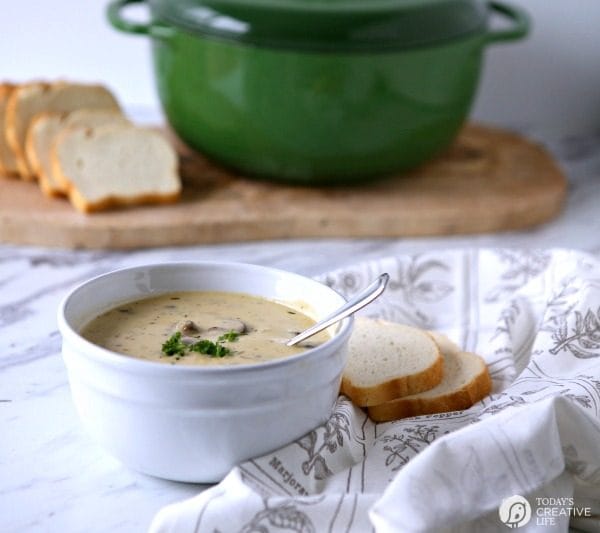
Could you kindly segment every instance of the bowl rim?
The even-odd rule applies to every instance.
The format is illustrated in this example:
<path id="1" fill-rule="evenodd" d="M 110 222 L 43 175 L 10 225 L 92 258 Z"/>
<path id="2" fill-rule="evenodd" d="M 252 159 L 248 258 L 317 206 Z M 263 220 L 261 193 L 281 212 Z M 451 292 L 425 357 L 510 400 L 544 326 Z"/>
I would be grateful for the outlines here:
<path id="1" fill-rule="evenodd" d="M 64 343 L 74 344 L 83 355 L 100 363 L 134 373 L 194 376 L 199 375 L 234 375 L 242 373 L 257 373 L 289 366 L 303 360 L 317 359 L 329 352 L 328 347 L 333 352 L 338 351 L 350 335 L 354 320 L 353 315 L 341 321 L 340 326 L 334 336 L 324 343 L 294 355 L 260 363 L 233 365 L 180 365 L 141 359 L 109 350 L 87 340 L 69 323 L 65 315 L 66 310 L 72 299 L 76 297 L 78 292 L 102 279 L 111 277 L 126 272 L 144 269 L 179 267 L 198 267 L 207 266 L 260 271 L 273 275 L 282 275 L 313 283 L 325 290 L 332 291 L 344 301 L 347 300 L 340 292 L 310 277 L 281 269 L 243 262 L 200 260 L 196 261 L 171 261 L 148 263 L 115 269 L 93 277 L 76 285 L 63 298 L 58 308 L 57 317 L 58 327 Z"/>

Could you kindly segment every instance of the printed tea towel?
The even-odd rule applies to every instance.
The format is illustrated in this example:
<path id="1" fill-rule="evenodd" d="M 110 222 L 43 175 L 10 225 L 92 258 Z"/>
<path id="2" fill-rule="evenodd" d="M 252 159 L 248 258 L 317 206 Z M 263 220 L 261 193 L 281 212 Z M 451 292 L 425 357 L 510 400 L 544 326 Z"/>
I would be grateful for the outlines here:
<path id="1" fill-rule="evenodd" d="M 386 293 L 366 310 L 365 314 L 441 331 L 464 348 L 484 356 L 493 378 L 493 394 L 469 410 L 376 424 L 341 396 L 328 423 L 274 453 L 240 464 L 219 484 L 186 501 L 161 509 L 150 526 L 153 533 L 203 532 L 212 533 L 428 532 L 535 531 L 567 531 L 569 526 L 584 531 L 600 531 L 600 262 L 592 257 L 569 251 L 468 250 L 389 258 L 335 271 L 320 279 L 348 297 L 362 289 L 383 271 L 392 275 Z"/>

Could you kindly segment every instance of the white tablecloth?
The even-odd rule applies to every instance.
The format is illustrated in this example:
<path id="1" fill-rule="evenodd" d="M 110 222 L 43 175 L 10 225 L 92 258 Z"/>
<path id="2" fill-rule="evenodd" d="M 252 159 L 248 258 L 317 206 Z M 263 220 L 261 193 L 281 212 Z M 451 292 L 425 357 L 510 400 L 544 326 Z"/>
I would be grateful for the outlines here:
<path id="1" fill-rule="evenodd" d="M 221 483 L 191 499 L 163 508 L 153 520 L 151 532 L 317 532 L 506 531 L 509 526 L 525 531 L 566 531 L 569 524 L 588 531 L 600 530 L 600 263 L 589 255 L 562 250 L 539 251 L 471 250 L 440 252 L 372 261 L 329 273 L 321 279 L 348 296 L 362 289 L 378 274 L 386 270 L 392 277 L 385 295 L 365 310 L 366 314 L 444 332 L 464 349 L 484 356 L 493 380 L 493 394 L 466 411 L 412 418 L 376 425 L 346 399 L 341 396 L 328 423 L 280 450 L 238 465 Z"/>

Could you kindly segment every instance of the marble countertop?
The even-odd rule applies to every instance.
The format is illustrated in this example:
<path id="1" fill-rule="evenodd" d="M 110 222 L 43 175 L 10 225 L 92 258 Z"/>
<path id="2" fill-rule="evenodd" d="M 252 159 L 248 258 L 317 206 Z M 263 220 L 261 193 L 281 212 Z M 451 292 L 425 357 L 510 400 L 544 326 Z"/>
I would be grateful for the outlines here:
<path id="1" fill-rule="evenodd" d="M 420 239 L 301 240 L 170 248 L 128 252 L 69 251 L 0 245 L 0 528 L 1 532 L 99 532 L 128 533 L 146 530 L 154 515 L 162 506 L 197 494 L 203 486 L 168 482 L 135 473 L 111 458 L 83 432 L 71 401 L 66 372 L 60 354 L 61 340 L 56 323 L 57 305 L 72 286 L 93 276 L 116 268 L 158 261 L 215 259 L 241 261 L 277 267 L 311 276 L 367 259 L 439 249 L 472 247 L 575 248 L 600 256 L 600 135 L 563 135 L 529 132 L 530 136 L 544 143 L 561 164 L 569 179 L 569 197 L 563 213 L 551 223 L 526 231 L 501 234 Z"/>

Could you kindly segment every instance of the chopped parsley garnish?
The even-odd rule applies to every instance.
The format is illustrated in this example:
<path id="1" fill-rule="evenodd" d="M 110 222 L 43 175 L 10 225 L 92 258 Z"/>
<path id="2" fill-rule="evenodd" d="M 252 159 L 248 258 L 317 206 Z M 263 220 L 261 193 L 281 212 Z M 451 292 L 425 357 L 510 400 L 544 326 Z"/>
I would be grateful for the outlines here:
<path id="1" fill-rule="evenodd" d="M 162 345 L 162 351 L 165 355 L 170 356 L 176 355 L 178 360 L 181 356 L 186 355 L 186 351 L 195 352 L 213 357 L 224 357 L 231 354 L 232 350 L 224 346 L 222 342 L 235 342 L 241 334 L 232 330 L 218 337 L 216 343 L 207 339 L 201 339 L 194 343 L 188 345 L 183 342 L 181 332 L 176 332 L 166 341 Z"/>
<path id="2" fill-rule="evenodd" d="M 232 351 L 224 346 L 218 341 L 216 343 L 206 339 L 203 339 L 193 344 L 188 348 L 192 351 L 211 356 L 212 357 L 223 357 L 230 354 Z"/>
<path id="3" fill-rule="evenodd" d="M 218 342 L 233 342 L 237 341 L 237 340 L 240 335 L 241 334 L 237 332 L 232 330 L 222 335 L 218 338 Z"/>
<path id="4" fill-rule="evenodd" d="M 181 336 L 182 336 L 180 332 L 176 332 L 166 341 L 162 345 L 162 352 L 168 356 L 179 355 L 184 355 L 187 347 L 181 340 Z"/>

